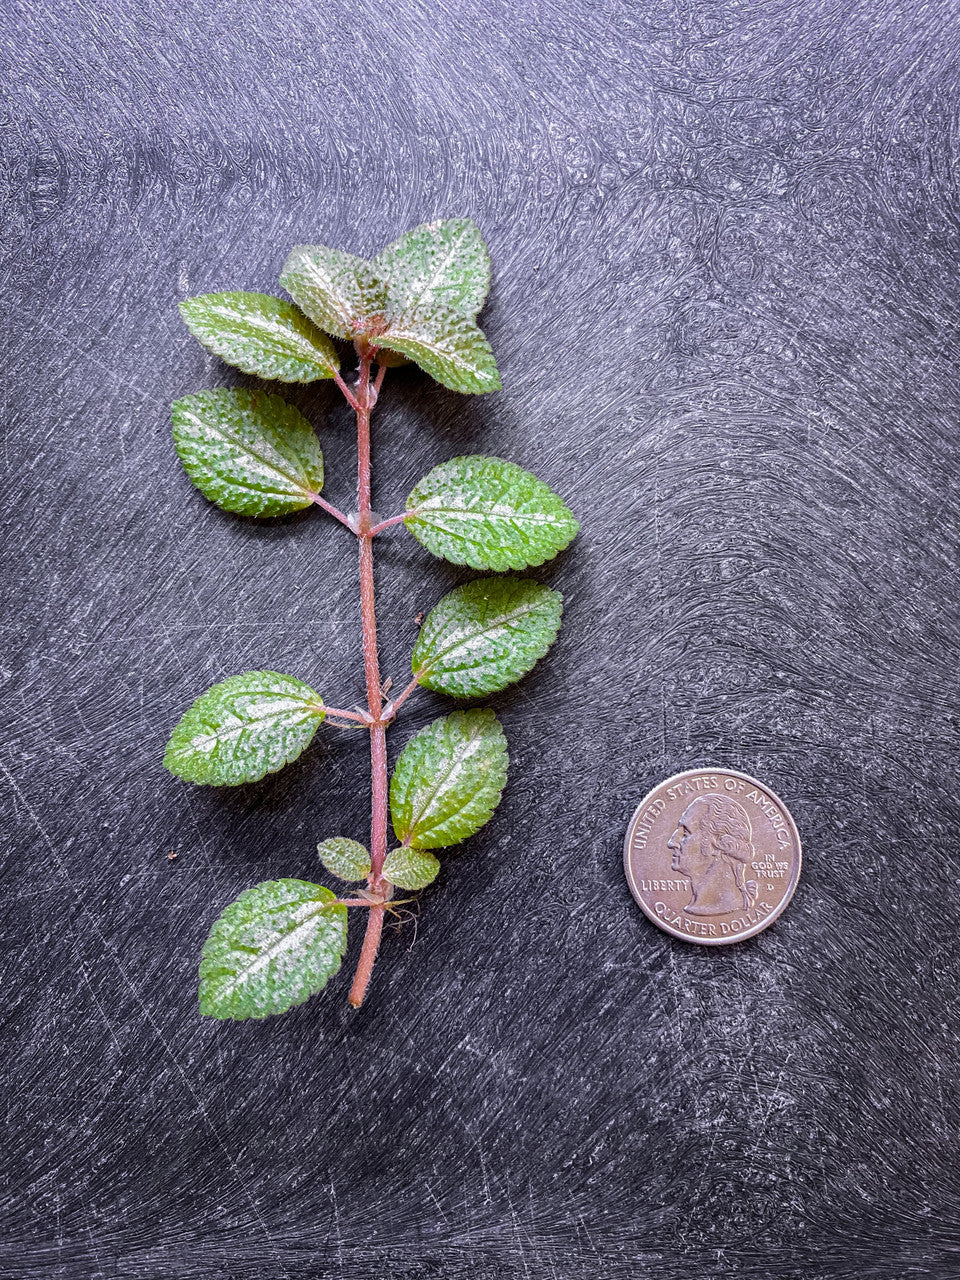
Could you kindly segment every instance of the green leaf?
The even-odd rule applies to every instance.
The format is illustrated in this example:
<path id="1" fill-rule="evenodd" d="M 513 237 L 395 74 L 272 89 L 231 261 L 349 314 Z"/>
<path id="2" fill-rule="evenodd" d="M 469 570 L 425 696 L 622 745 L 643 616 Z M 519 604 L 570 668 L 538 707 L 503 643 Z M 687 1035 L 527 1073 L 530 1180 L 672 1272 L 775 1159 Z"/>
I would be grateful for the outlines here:
<path id="1" fill-rule="evenodd" d="M 435 879 L 440 869 L 440 863 L 432 854 L 416 849 L 402 847 L 392 851 L 385 860 L 383 867 L 383 875 L 389 883 L 407 890 L 418 890 L 425 887 Z"/>
<path id="2" fill-rule="evenodd" d="M 434 309 L 403 313 L 391 318 L 386 329 L 373 339 L 378 347 L 398 352 L 410 358 L 441 384 L 453 390 L 468 393 L 483 393 L 500 389 L 501 383 L 494 356 L 488 342 L 473 320 L 457 312 Z"/>
<path id="3" fill-rule="evenodd" d="M 347 882 L 357 882 L 366 880 L 371 868 L 370 854 L 362 844 L 344 837 L 326 839 L 318 847 L 319 856 L 325 868 L 332 874 Z"/>
<path id="4" fill-rule="evenodd" d="M 394 313 L 440 309 L 456 311 L 473 320 L 486 299 L 490 283 L 490 263 L 488 253 L 478 227 L 470 218 L 456 218 L 424 224 L 407 232 L 379 254 L 374 263 L 377 273 L 387 281 L 389 306 Z"/>
<path id="5" fill-rule="evenodd" d="M 427 849 L 455 845 L 476 832 L 492 816 L 506 781 L 508 756 L 505 739 L 499 721 L 491 710 L 481 709 L 453 713 L 428 725 L 409 742 L 397 762 L 391 782 L 390 801 L 393 826 L 398 839 L 406 846 Z"/>
<path id="6" fill-rule="evenodd" d="M 432 553 L 454 563 L 481 569 L 507 570 L 540 565 L 566 547 L 579 530 L 579 523 L 558 496 L 545 484 L 519 466 L 499 458 L 473 455 L 455 458 L 434 468 L 414 489 L 407 501 L 406 527 Z"/>
<path id="7" fill-rule="evenodd" d="M 201 953 L 199 994 L 201 1014 L 221 1019 L 261 1018 L 285 1012 L 321 990 L 340 967 L 347 940 L 347 909 L 336 902 L 336 896 L 327 888 L 292 878 L 263 882 L 245 892 L 225 909 L 214 925 Z"/>
<path id="8" fill-rule="evenodd" d="M 422 686 L 457 697 L 472 697 L 501 690 L 525 675 L 546 652 L 557 636 L 562 614 L 562 595 L 532 580 L 508 578 L 483 578 L 464 585 L 442 598 L 425 620 L 413 652 L 412 670 Z"/>
<path id="9" fill-rule="evenodd" d="M 309 317 L 324 331 L 340 338 L 352 340 L 361 335 L 376 332 L 383 328 L 387 302 L 386 285 L 377 274 L 373 264 L 351 254 L 321 246 L 297 246 L 289 254 L 280 277 L 280 283 Z"/>
<path id="10" fill-rule="evenodd" d="M 185 780 L 207 785 L 235 785 L 260 779 L 295 759 L 308 746 L 326 713 L 319 694 L 299 679 L 271 671 L 254 671 L 228 678 L 201 695 L 180 720 L 167 745 L 163 763 L 170 772 Z"/>
<path id="11" fill-rule="evenodd" d="M 193 335 L 205 346 L 228 363 L 250 374 L 281 381 L 305 383 L 334 376 L 339 368 L 339 357 L 331 341 L 292 304 L 282 299 L 257 293 L 237 291 L 204 295 L 188 299 L 179 304 L 181 315 Z"/>
<path id="12" fill-rule="evenodd" d="M 176 450 L 191 480 L 205 496 L 225 510 L 251 516 L 283 516 L 309 506 L 323 486 L 323 460 L 316 434 L 298 410 L 279 397 L 258 391 L 227 389 L 206 391 L 180 398 L 172 407 L 173 436 Z"/>

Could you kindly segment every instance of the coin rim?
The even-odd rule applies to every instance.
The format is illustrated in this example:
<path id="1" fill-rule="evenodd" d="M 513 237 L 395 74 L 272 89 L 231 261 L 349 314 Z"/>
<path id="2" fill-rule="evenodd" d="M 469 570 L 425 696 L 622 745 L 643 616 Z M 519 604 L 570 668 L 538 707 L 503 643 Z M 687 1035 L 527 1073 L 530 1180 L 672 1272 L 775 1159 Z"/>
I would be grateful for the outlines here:
<path id="1" fill-rule="evenodd" d="M 802 848 L 799 831 L 791 810 L 774 790 L 762 781 L 739 770 L 723 766 L 715 765 L 692 768 L 670 776 L 658 783 L 647 792 L 635 810 L 628 824 L 624 845 L 623 857 L 625 874 L 631 894 L 647 918 L 663 932 L 676 939 L 697 946 L 726 946 L 747 940 L 764 931 L 777 920 L 792 900 L 798 884 L 802 865 Z M 693 937 L 668 926 L 646 906 L 636 885 L 630 861 L 630 855 L 633 832 L 642 812 L 653 796 L 667 786 L 689 778 L 711 772 L 733 776 L 752 783 L 766 793 L 781 809 L 788 819 L 796 840 L 797 856 L 795 870 L 789 890 L 778 906 L 766 919 L 747 930 L 729 938 L 713 938 Z"/>

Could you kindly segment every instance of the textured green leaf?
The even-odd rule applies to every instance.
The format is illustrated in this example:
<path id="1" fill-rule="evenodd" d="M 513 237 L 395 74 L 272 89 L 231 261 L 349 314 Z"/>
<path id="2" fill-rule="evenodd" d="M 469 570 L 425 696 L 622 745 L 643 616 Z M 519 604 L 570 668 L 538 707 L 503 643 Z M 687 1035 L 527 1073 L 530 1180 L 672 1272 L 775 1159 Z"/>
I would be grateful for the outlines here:
<path id="1" fill-rule="evenodd" d="M 302 681 L 273 671 L 257 671 L 231 677 L 211 688 L 193 703 L 175 728 L 166 748 L 164 763 L 169 771 L 185 780 L 207 785 L 235 785 L 260 779 L 295 759 L 309 744 L 325 715 L 320 695 Z"/>
<path id="2" fill-rule="evenodd" d="M 278 516 L 308 507 L 323 486 L 323 460 L 316 434 L 297 409 L 276 396 L 257 391 L 229 389 L 205 391 L 179 399 L 172 406 L 173 436 L 176 450 L 191 480 L 205 496 L 225 510 L 251 516 Z"/>
<path id="3" fill-rule="evenodd" d="M 204 295 L 184 300 L 179 306 L 182 317 L 193 335 L 205 346 L 228 363 L 250 374 L 281 381 L 305 383 L 334 376 L 339 368 L 339 357 L 331 341 L 292 304 L 282 299 L 257 293 L 239 291 Z"/>
<path id="4" fill-rule="evenodd" d="M 351 839 L 340 837 L 326 839 L 317 848 L 322 863 L 330 873 L 348 882 L 357 882 L 366 880 L 370 870 L 371 863 L 369 851 L 361 844 Z"/>
<path id="5" fill-rule="evenodd" d="M 468 393 L 481 393 L 499 390 L 501 383 L 493 352 L 482 332 L 471 319 L 457 312 L 435 310 L 411 312 L 391 317 L 388 327 L 373 340 L 379 347 L 398 352 L 410 358 L 441 384 L 453 390 Z"/>
<path id="6" fill-rule="evenodd" d="M 443 847 L 459 843 L 477 831 L 492 816 L 506 781 L 508 756 L 505 739 L 499 721 L 491 710 L 481 709 L 453 713 L 426 726 L 407 744 L 396 765 L 390 787 L 390 806 L 395 833 L 402 844 L 422 849 Z"/>
<path id="7" fill-rule="evenodd" d="M 412 657 L 412 670 L 422 686 L 457 697 L 472 697 L 501 690 L 525 675 L 546 652 L 557 636 L 562 612 L 561 594 L 532 580 L 508 578 L 481 578 L 446 594 L 430 613 L 422 626 Z"/>
<path id="8" fill-rule="evenodd" d="M 222 1019 L 260 1018 L 285 1012 L 321 990 L 340 967 L 347 940 L 347 909 L 336 903 L 336 896 L 329 889 L 294 878 L 263 882 L 245 892 L 225 909 L 214 925 L 201 953 L 199 994 L 201 1014 Z"/>
<path id="9" fill-rule="evenodd" d="M 407 501 L 406 526 L 429 551 L 454 563 L 481 569 L 507 570 L 540 565 L 566 547 L 579 530 L 579 523 L 558 496 L 545 484 L 519 466 L 499 458 L 473 455 L 455 458 L 434 468 L 414 489 Z"/>
<path id="10" fill-rule="evenodd" d="M 488 253 L 478 227 L 470 218 L 456 218 L 422 225 L 407 232 L 381 252 L 375 260 L 374 266 L 387 283 L 389 305 L 392 312 L 432 311 L 436 308 L 455 311 L 473 320 L 485 301 L 490 286 L 490 263 Z"/>
<path id="11" fill-rule="evenodd" d="M 389 883 L 406 890 L 418 890 L 425 887 L 435 879 L 440 869 L 440 864 L 436 858 L 428 852 L 407 847 L 402 847 L 392 851 L 385 860 L 383 867 L 383 875 Z"/>
<path id="12" fill-rule="evenodd" d="M 383 327 L 387 304 L 386 286 L 370 262 L 341 251 L 320 246 L 297 246 L 288 255 L 279 282 L 309 317 L 324 331 L 340 338 L 352 340 L 360 335 L 378 332 Z"/>

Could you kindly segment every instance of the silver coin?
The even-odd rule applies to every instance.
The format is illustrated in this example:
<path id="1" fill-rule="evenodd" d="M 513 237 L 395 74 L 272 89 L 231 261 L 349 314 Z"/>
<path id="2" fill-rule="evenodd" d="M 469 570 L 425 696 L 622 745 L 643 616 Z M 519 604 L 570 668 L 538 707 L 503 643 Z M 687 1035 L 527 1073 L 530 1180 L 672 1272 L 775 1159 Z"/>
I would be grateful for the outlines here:
<path id="1" fill-rule="evenodd" d="M 785 804 L 769 787 L 748 775 L 729 769 L 701 768 L 674 775 L 651 790 L 636 809 L 627 832 L 624 850 L 625 873 L 633 896 L 651 921 L 673 937 L 706 945 L 724 945 L 753 937 L 781 916 L 796 889 L 801 867 L 801 843 L 795 822 Z"/>

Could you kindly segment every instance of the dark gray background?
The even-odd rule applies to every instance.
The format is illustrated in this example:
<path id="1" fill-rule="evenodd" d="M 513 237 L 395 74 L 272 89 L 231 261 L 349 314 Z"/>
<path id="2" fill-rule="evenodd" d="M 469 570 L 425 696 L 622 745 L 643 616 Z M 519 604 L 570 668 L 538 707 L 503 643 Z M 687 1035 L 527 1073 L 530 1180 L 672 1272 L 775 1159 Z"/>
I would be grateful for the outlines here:
<path id="1" fill-rule="evenodd" d="M 3 711 L 6 1192 L 0 1271 L 12 1280 L 384 1280 L 936 1277 L 960 1275 L 957 1044 L 957 495 L 960 8 L 915 3 L 425 3 L 8 3 L 2 117 L 5 246 Z M 390 515 L 426 469 L 456 452 L 497 452 L 533 469 L 565 495 L 584 523 L 574 548 L 539 573 L 566 594 L 566 626 L 553 653 L 522 686 L 493 700 L 511 742 L 512 780 L 493 822 L 447 860 L 414 925 L 387 934 L 368 1005 L 347 1010 L 348 974 L 292 1015 L 255 1024 L 201 1022 L 194 993 L 197 951 L 219 907 L 259 878 L 316 875 L 315 841 L 366 829 L 367 754 L 362 736 L 327 730 L 306 758 L 265 783 L 229 793 L 186 787 L 160 768 L 165 736 L 186 705 L 215 679 L 254 667 L 291 671 L 348 706 L 361 692 L 354 545 L 321 513 L 265 524 L 223 515 L 190 487 L 171 449 L 167 406 L 179 394 L 238 380 L 191 339 L 175 312 L 180 297 L 229 287 L 272 290 L 289 246 L 311 240 L 369 254 L 412 224 L 471 214 L 487 236 L 496 272 L 483 323 L 499 359 L 505 390 L 487 398 L 460 398 L 411 371 L 390 375 L 375 422 L 376 505 Z M 747 944 L 713 951 L 669 940 L 639 913 L 621 875 L 621 843 L 632 808 L 661 776 L 705 762 L 744 768 L 778 790 L 805 840 L 805 872 L 791 908 L 773 928 Z M 395 529 L 377 544 L 384 673 L 403 680 L 419 613 L 461 577 Z M 326 386 L 290 393 L 322 431 L 331 500 L 351 504 L 354 459 L 349 416 Z M 391 752 L 446 704 L 422 694 L 392 736 Z"/>

